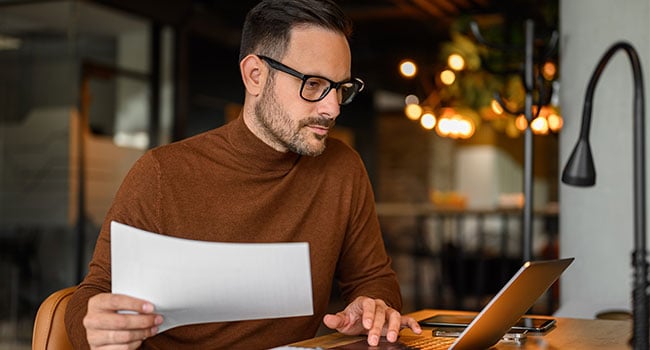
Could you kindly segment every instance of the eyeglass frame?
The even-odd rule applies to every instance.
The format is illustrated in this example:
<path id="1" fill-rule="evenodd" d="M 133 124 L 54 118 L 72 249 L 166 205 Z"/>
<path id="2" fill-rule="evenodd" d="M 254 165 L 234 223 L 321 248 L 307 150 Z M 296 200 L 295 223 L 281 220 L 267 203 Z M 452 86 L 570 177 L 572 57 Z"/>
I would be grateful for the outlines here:
<path id="1" fill-rule="evenodd" d="M 333 89 L 337 91 L 343 84 L 352 83 L 359 88 L 345 101 L 340 101 L 338 105 L 346 105 L 350 103 L 359 92 L 363 91 L 365 84 L 360 78 L 353 78 L 338 82 L 333 81 L 325 77 L 314 75 L 309 75 L 301 73 L 294 69 L 276 60 L 264 55 L 255 55 L 259 58 L 267 63 L 272 68 L 290 75 L 301 80 L 301 85 L 299 94 L 302 99 L 309 102 L 317 102 L 323 100 L 330 92 Z M 311 78 L 315 78 L 322 79 L 328 82 L 329 86 L 321 93 L 321 96 L 316 99 L 308 99 L 303 96 L 303 91 L 306 81 Z"/>

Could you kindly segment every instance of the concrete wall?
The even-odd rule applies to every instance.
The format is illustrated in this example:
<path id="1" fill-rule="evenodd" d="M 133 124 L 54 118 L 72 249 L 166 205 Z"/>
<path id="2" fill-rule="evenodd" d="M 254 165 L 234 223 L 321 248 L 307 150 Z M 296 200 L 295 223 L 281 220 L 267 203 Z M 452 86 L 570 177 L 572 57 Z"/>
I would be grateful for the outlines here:
<path id="1" fill-rule="evenodd" d="M 630 309 L 632 280 L 631 253 L 633 248 L 632 119 L 633 82 L 629 60 L 623 52 L 619 52 L 610 61 L 599 81 L 594 97 L 591 136 L 591 142 L 597 174 L 595 187 L 581 188 L 560 184 L 560 244 L 561 256 L 576 256 L 576 261 L 562 277 L 560 315 L 591 318 L 600 311 L 607 309 Z M 560 171 L 566 162 L 578 135 L 586 86 L 593 71 L 603 53 L 617 40 L 628 40 L 639 52 L 644 70 L 644 79 L 647 85 L 650 69 L 649 62 L 650 3 L 646 0 L 613 1 L 609 0 L 563 0 L 560 4 L 560 52 L 561 104 L 565 124 L 560 141 Z"/>

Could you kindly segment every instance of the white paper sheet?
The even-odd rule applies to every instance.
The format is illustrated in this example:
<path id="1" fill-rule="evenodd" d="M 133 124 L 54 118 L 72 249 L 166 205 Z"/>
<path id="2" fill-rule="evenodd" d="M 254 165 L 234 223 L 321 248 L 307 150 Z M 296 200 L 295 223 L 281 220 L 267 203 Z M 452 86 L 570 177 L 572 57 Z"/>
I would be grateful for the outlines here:
<path id="1" fill-rule="evenodd" d="M 157 312 L 163 316 L 164 322 L 159 328 L 160 332 L 177 326 L 199 323 L 313 315 L 309 250 L 308 243 L 223 243 L 188 240 L 152 233 L 113 221 L 111 228 L 112 292 L 137 297 L 153 303 Z"/>

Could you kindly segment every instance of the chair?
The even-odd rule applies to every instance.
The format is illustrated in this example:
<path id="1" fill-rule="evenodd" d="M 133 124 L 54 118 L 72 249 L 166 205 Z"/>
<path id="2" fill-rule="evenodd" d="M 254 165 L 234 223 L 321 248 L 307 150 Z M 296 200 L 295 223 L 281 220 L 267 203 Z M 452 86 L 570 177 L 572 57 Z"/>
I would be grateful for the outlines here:
<path id="1" fill-rule="evenodd" d="M 68 338 L 64 322 L 65 311 L 68 303 L 73 293 L 77 287 L 73 286 L 55 292 L 43 301 L 38 310 L 35 320 L 33 329 L 32 350 L 74 350 Z"/>

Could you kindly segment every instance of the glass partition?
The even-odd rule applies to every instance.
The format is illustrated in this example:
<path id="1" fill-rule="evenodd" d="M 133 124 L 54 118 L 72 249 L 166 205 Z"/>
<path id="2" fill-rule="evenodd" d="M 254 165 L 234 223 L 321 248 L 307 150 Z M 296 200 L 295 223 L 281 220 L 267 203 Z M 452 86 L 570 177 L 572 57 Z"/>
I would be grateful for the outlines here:
<path id="1" fill-rule="evenodd" d="M 160 116 L 152 114 L 150 57 L 151 29 L 150 21 L 84 1 L 13 1 L 0 3 L 0 281 L 0 348 L 20 349 L 30 347 L 33 319 L 40 302 L 53 291 L 78 283 L 85 271 L 102 220 L 116 190 L 130 166 L 150 145 L 153 119 L 158 126 L 156 139 L 168 139 L 170 120 L 160 123 Z M 168 99 L 164 107 L 155 109 L 170 112 Z"/>

